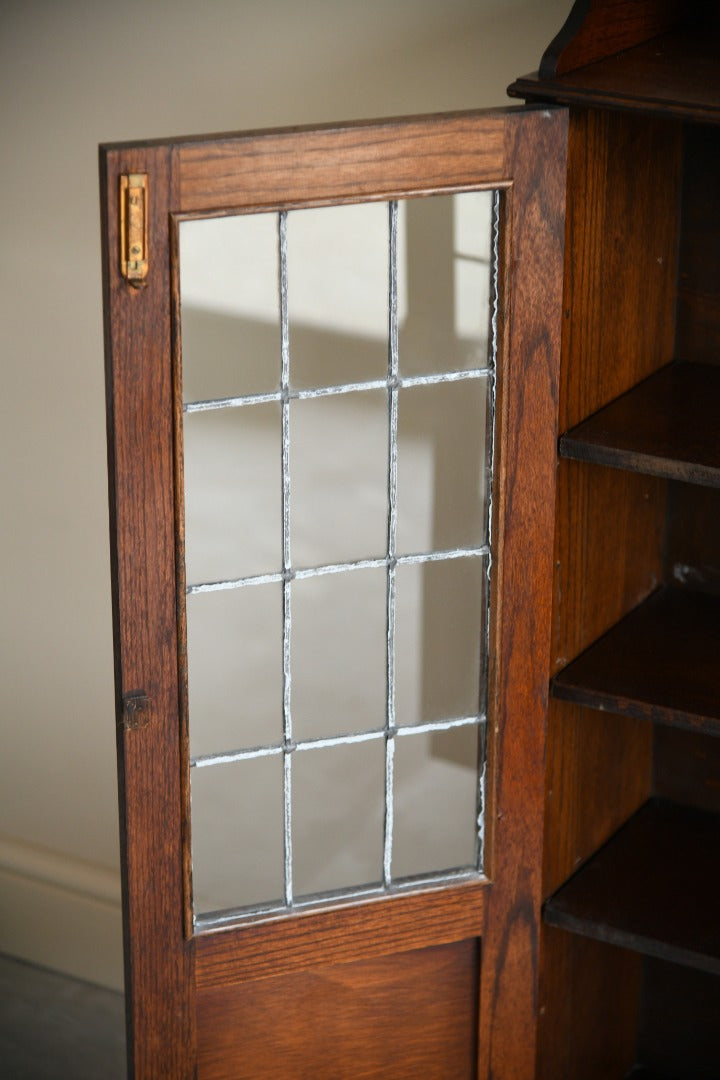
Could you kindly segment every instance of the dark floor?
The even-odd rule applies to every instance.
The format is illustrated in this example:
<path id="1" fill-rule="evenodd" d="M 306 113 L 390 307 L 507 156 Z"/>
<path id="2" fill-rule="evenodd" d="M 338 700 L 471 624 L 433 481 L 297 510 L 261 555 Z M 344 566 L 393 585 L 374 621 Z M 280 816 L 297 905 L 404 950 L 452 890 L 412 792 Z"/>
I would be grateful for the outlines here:
<path id="1" fill-rule="evenodd" d="M 125 1076 L 125 1040 L 123 999 L 121 995 L 5 956 L 0 956 L 0 1080 L 122 1080 Z"/>

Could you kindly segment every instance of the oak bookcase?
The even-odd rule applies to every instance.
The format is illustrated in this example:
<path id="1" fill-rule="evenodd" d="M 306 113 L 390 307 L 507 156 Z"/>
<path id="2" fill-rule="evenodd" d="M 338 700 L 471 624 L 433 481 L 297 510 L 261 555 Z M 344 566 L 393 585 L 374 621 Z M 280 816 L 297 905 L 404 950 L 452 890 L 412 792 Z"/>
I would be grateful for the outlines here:
<path id="1" fill-rule="evenodd" d="M 720 530 L 720 17 L 708 3 L 578 2 L 534 75 L 518 79 L 508 92 L 529 102 L 557 103 L 569 107 L 569 137 L 550 705 L 548 721 L 538 1077 L 717 1077 L 720 1070 Z"/>

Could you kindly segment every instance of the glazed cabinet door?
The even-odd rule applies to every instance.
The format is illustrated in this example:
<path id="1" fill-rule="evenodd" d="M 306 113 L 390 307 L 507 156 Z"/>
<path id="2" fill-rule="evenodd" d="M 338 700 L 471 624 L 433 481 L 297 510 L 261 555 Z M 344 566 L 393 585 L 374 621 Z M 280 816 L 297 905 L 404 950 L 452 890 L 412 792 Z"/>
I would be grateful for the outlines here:
<path id="1" fill-rule="evenodd" d="M 551 596 L 556 408 L 563 247 L 566 117 L 563 110 L 518 109 L 105 147 L 101 150 L 110 490 L 129 1057 L 134 1077 L 531 1077 L 534 1071 L 545 725 Z"/>

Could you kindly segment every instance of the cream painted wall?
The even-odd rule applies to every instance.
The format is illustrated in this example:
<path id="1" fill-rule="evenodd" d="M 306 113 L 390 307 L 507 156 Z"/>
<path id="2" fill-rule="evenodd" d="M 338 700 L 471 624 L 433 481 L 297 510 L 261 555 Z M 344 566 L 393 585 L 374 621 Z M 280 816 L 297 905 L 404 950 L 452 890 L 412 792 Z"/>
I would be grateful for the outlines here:
<path id="1" fill-rule="evenodd" d="M 504 88 L 514 76 L 533 69 L 570 8 L 569 0 L 259 0 L 125 0 L 5 0 L 0 11 L 0 87 L 3 164 L 0 177 L 4 258 L 0 264 L 0 324 L 2 328 L 2 386 L 0 434 L 0 564 L 3 574 L 0 625 L 0 949 L 113 986 L 121 983 L 117 826 L 105 463 L 104 405 L 96 149 L 98 142 L 505 104 Z"/>

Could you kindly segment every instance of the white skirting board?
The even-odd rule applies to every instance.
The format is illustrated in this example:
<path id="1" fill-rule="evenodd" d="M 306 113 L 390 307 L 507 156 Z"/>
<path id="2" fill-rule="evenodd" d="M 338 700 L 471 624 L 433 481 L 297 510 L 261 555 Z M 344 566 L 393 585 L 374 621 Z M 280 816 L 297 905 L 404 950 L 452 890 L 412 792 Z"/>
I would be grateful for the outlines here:
<path id="1" fill-rule="evenodd" d="M 121 990 L 123 986 L 122 929 L 119 872 L 0 836 L 0 952 L 112 989 Z"/>

